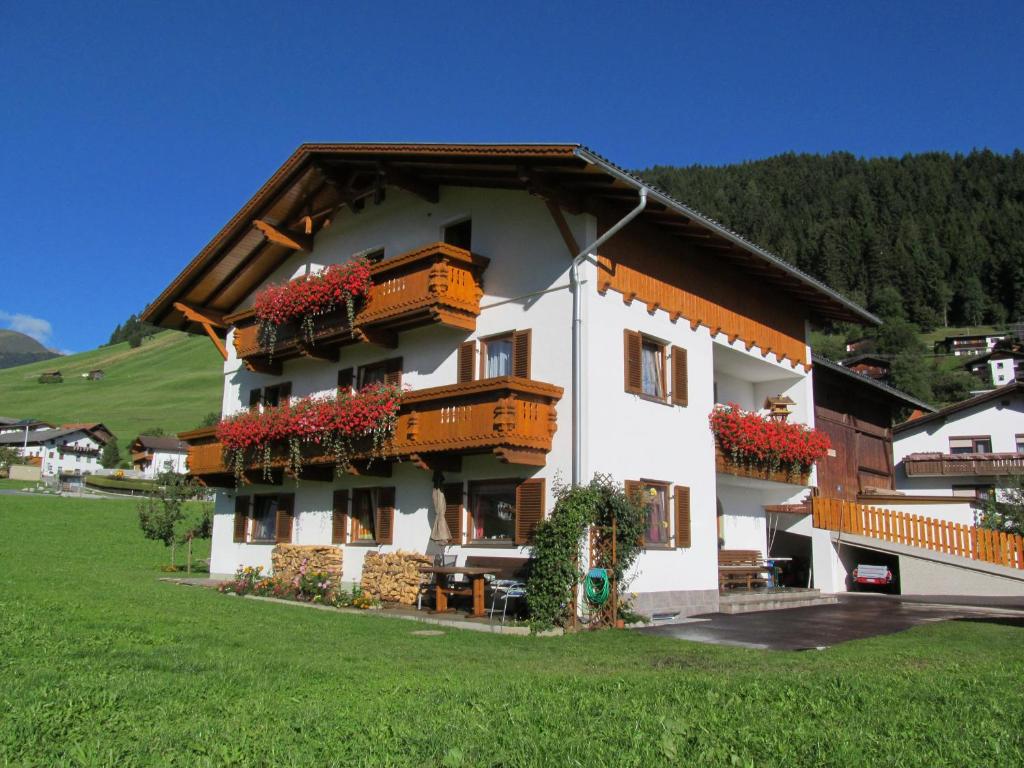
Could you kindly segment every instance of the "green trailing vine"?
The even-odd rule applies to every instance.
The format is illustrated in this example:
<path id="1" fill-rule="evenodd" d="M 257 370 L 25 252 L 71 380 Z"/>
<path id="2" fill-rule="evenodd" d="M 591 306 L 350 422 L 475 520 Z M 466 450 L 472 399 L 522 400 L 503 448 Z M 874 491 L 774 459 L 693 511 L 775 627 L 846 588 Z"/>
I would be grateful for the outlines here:
<path id="1" fill-rule="evenodd" d="M 625 575 L 641 551 L 647 512 L 638 499 L 628 497 L 623 488 L 610 475 L 596 474 L 586 486 L 569 486 L 556 481 L 553 486 L 556 502 L 551 515 L 540 523 L 536 531 L 532 548 L 527 591 L 531 630 L 535 632 L 565 624 L 575 610 L 573 589 L 582 582 L 584 574 L 582 559 L 584 541 L 588 528 L 593 525 L 610 531 L 613 519 L 616 529 L 616 562 L 596 562 L 596 566 L 606 568 L 614 577 L 621 593 Z"/>

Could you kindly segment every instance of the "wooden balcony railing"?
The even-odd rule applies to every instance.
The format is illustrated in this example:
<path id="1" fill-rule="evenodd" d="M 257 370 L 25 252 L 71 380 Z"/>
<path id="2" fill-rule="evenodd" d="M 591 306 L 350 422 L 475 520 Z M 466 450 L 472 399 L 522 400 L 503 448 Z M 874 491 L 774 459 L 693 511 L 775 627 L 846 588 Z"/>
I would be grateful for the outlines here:
<path id="1" fill-rule="evenodd" d="M 489 262 L 486 258 L 444 243 L 435 243 L 375 264 L 371 269 L 373 285 L 364 305 L 356 315 L 355 331 L 350 327 L 346 311 L 343 307 L 315 318 L 311 344 L 305 339 L 297 321 L 280 327 L 272 350 L 262 343 L 257 320 L 252 309 L 226 316 L 225 321 L 234 326 L 234 344 L 237 355 L 253 370 L 278 371 L 281 361 L 305 355 L 337 359 L 337 348 L 364 340 L 394 347 L 398 331 L 434 324 L 470 331 L 475 330 L 482 290 L 482 274 Z"/>
<path id="2" fill-rule="evenodd" d="M 770 470 L 738 464 L 723 454 L 716 446 L 716 468 L 718 472 L 741 477 L 802 486 L 808 486 L 810 482 L 809 472 L 796 474 L 780 470 Z"/>
<path id="3" fill-rule="evenodd" d="M 942 553 L 1020 569 L 1024 569 L 1024 537 L 1016 535 L 888 509 L 874 507 L 833 498 L 813 497 L 812 502 L 813 525 L 817 528 L 859 535 L 905 545 L 918 547 Z"/>
<path id="4" fill-rule="evenodd" d="M 1024 473 L 1024 455 L 1013 453 L 982 453 L 964 454 L 914 453 L 904 457 L 903 462 L 907 476 L 997 476 Z"/>
<path id="5" fill-rule="evenodd" d="M 563 393 L 562 388 L 545 383 L 516 377 L 502 377 L 412 391 L 404 395 L 393 438 L 384 450 L 384 459 L 410 461 L 425 469 L 442 467 L 454 470 L 462 455 L 491 453 L 504 463 L 538 466 L 544 466 L 557 426 L 556 405 Z M 189 445 L 189 472 L 209 485 L 234 485 L 234 480 L 223 460 L 222 445 L 216 440 L 216 428 L 212 427 L 179 434 Z M 311 449 L 306 455 L 306 465 L 329 468 L 333 461 L 331 456 Z M 286 463 L 283 445 L 273 462 L 283 467 Z M 332 479 L 329 473 L 317 475 L 318 479 Z"/>

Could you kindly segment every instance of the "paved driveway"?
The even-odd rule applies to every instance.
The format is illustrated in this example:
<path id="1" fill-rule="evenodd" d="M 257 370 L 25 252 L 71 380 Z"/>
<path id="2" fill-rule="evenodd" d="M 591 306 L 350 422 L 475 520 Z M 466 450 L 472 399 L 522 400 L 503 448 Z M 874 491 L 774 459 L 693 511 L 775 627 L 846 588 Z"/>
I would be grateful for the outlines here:
<path id="1" fill-rule="evenodd" d="M 861 595 L 842 595 L 837 604 L 742 614 L 711 614 L 684 620 L 680 623 L 646 627 L 635 631 L 700 642 L 779 650 L 802 650 L 828 647 L 842 642 L 902 631 L 921 624 L 961 618 L 992 619 L 1012 623 L 1024 629 L 1024 600 L 967 598 L 968 605 L 955 604 L 956 598 L 908 598 Z"/>

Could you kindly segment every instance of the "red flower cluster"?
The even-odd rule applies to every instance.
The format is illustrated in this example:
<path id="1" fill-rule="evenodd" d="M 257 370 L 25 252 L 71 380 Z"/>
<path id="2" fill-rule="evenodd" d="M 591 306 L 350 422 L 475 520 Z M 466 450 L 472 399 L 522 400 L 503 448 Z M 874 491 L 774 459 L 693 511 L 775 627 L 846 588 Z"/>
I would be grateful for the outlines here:
<path id="1" fill-rule="evenodd" d="M 802 472 L 809 471 L 814 462 L 826 455 L 831 446 L 828 435 L 803 425 L 765 418 L 756 413 L 744 411 L 735 402 L 724 406 L 717 404 L 709 417 L 710 426 L 719 447 L 723 453 L 737 463 L 762 467 L 769 469 L 785 469 Z"/>
<path id="2" fill-rule="evenodd" d="M 281 325 L 291 320 L 324 313 L 332 310 L 343 303 L 349 305 L 351 318 L 353 302 L 357 299 L 366 297 L 372 284 L 369 261 L 361 257 L 346 263 L 331 265 L 313 275 L 301 276 L 284 284 L 268 286 L 255 295 L 254 311 L 260 322 Z"/>
<path id="3" fill-rule="evenodd" d="M 349 462 L 352 441 L 364 437 L 371 437 L 375 452 L 392 436 L 403 392 L 397 387 L 374 383 L 356 393 L 340 392 L 334 398 L 310 397 L 302 398 L 281 406 L 245 411 L 222 420 L 217 428 L 217 438 L 222 444 L 228 462 L 239 477 L 249 461 L 262 458 L 265 472 L 269 472 L 270 457 L 273 444 L 288 443 L 290 465 L 297 475 L 301 468 L 301 449 L 303 445 L 315 444 L 334 454 L 338 464 L 345 465 Z"/>

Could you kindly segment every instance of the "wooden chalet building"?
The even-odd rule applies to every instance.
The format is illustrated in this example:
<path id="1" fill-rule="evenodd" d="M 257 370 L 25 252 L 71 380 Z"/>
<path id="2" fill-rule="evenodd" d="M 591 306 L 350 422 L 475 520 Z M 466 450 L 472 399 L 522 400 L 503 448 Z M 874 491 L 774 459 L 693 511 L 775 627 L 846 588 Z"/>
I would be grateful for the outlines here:
<path id="1" fill-rule="evenodd" d="M 650 502 L 645 547 L 630 578 L 637 611 L 694 614 L 718 608 L 718 548 L 768 551 L 766 507 L 798 503 L 808 494 L 813 478 L 767 478 L 717 456 L 707 419 L 717 401 L 760 411 L 769 398 L 788 403 L 790 421 L 814 424 L 809 324 L 817 319 L 874 324 L 877 318 L 793 267 L 577 144 L 309 144 L 301 146 L 147 308 L 143 321 L 209 336 L 224 358 L 224 415 L 383 380 L 406 388 L 394 435 L 381 462 L 356 461 L 347 472 L 335 472 L 330 457 L 310 451 L 298 485 L 280 464 L 269 483 L 254 465 L 237 488 L 213 428 L 187 432 L 190 471 L 217 492 L 211 572 L 225 575 L 241 565 L 269 565 L 275 544 L 333 544 L 342 549 L 345 580 L 359 579 L 366 552 L 404 550 L 435 553 L 433 487 L 442 486 L 452 542 L 444 550 L 463 564 L 470 556 L 525 558 L 536 523 L 552 508 L 554 482 L 586 482 L 599 471 L 642 490 Z M 317 317 L 312 338 L 281 326 L 272 351 L 258 331 L 253 305 L 255 292 L 356 256 L 370 256 L 373 288 L 351 327 L 344 312 Z"/>

